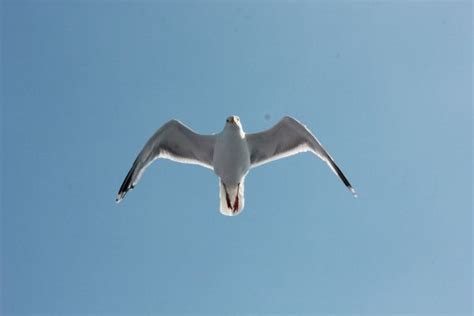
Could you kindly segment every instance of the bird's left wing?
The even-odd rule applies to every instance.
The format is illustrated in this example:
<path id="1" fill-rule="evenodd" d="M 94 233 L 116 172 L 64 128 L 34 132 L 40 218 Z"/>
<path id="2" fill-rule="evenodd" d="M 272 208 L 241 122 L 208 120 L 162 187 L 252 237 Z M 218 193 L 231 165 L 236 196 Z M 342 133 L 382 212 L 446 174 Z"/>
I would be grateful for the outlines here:
<path id="1" fill-rule="evenodd" d="M 269 162 L 297 154 L 303 152 L 310 151 L 326 162 L 333 172 L 341 179 L 348 189 L 352 192 L 354 196 L 357 196 L 355 191 L 341 170 L 336 164 L 333 159 L 307 127 L 302 124 L 292 117 L 286 116 L 270 129 L 258 133 L 246 134 L 247 141 L 250 153 L 251 167 L 256 167 Z"/>
<path id="2" fill-rule="evenodd" d="M 158 129 L 152 137 L 147 142 L 137 157 L 119 190 L 116 200 L 118 203 L 123 199 L 127 192 L 137 184 L 146 168 L 155 160 L 159 158 L 169 159 L 177 162 L 200 165 L 207 168 L 213 169 L 212 163 L 213 157 L 215 139 L 215 135 L 201 135 L 196 133 L 180 122 L 176 120 L 171 120 Z"/>

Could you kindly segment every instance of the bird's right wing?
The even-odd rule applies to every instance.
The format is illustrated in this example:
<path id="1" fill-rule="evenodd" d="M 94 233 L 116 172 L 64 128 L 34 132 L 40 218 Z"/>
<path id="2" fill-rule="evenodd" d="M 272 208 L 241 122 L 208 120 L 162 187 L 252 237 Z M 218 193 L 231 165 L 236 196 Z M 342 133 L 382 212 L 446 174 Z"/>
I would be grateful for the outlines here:
<path id="1" fill-rule="evenodd" d="M 159 158 L 169 159 L 181 163 L 196 164 L 208 168 L 213 169 L 212 164 L 215 140 L 215 135 L 201 135 L 196 133 L 180 122 L 176 120 L 171 120 L 158 129 L 152 137 L 147 142 L 144 147 L 138 155 L 119 190 L 116 201 L 119 202 L 123 199 L 127 192 L 137 184 L 146 168 L 155 160 Z"/>
<path id="2" fill-rule="evenodd" d="M 355 191 L 345 176 L 329 154 L 313 134 L 309 130 L 306 126 L 302 124 L 292 117 L 286 116 L 275 125 L 266 131 L 246 135 L 250 153 L 251 167 L 256 167 L 269 162 L 304 152 L 309 151 L 313 153 L 326 162 L 331 169 L 341 180 L 352 193 L 357 196 Z"/>

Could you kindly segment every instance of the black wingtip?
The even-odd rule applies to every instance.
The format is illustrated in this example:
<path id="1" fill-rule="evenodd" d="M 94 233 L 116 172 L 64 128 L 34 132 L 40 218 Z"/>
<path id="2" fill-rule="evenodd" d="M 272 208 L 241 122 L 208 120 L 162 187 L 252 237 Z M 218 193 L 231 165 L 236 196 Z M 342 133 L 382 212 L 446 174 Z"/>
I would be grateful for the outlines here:
<path id="1" fill-rule="evenodd" d="M 339 177 L 350 191 L 356 199 L 358 196 L 358 194 L 357 193 L 345 176 L 338 166 L 333 162 L 335 161 L 330 160 L 330 163 L 333 168 Z"/>
<path id="2" fill-rule="evenodd" d="M 133 174 L 136 168 L 136 161 L 135 161 L 132 167 L 127 174 L 120 188 L 116 198 L 116 203 L 120 203 L 124 198 L 128 191 L 134 188 L 134 185 L 132 180 Z"/>
<path id="3" fill-rule="evenodd" d="M 126 186 L 125 184 L 125 180 L 124 183 L 120 189 L 117 195 L 116 200 L 115 200 L 117 204 L 121 202 L 124 198 L 128 192 L 129 191 L 131 190 L 136 186 L 132 185 L 128 186 L 128 182 Z"/>
<path id="4" fill-rule="evenodd" d="M 353 187 L 350 187 L 349 189 L 353 195 L 355 197 L 353 198 L 358 198 L 358 194 L 357 193 Z"/>
<path id="5" fill-rule="evenodd" d="M 121 202 L 123 199 L 126 193 L 127 192 L 125 192 L 121 190 L 120 190 L 117 195 L 115 201 L 117 204 Z"/>

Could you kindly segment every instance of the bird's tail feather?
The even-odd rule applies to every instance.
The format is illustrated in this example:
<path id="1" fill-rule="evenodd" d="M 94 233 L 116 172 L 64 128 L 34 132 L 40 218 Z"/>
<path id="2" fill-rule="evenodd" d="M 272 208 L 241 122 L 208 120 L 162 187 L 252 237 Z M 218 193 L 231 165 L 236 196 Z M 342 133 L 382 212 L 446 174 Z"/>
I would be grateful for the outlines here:
<path id="1" fill-rule="evenodd" d="M 244 184 L 243 179 L 240 184 L 234 185 L 225 185 L 220 179 L 219 183 L 220 187 L 220 211 L 223 215 L 230 216 L 234 216 L 239 214 L 243 210 L 244 206 Z"/>

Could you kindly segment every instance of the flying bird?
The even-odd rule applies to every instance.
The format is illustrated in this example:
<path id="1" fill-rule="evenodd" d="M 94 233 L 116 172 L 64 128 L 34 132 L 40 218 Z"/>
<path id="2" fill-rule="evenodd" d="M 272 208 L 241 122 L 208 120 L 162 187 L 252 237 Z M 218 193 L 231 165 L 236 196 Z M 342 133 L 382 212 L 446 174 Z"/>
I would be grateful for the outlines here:
<path id="1" fill-rule="evenodd" d="M 211 135 L 202 135 L 195 132 L 177 120 L 171 120 L 158 129 L 145 145 L 138 155 L 119 190 L 116 200 L 117 204 L 124 198 L 128 191 L 134 188 L 149 165 L 158 158 L 163 158 L 182 163 L 199 165 L 211 169 L 219 177 L 220 197 L 220 212 L 225 215 L 230 216 L 238 215 L 244 208 L 244 180 L 250 169 L 278 159 L 309 151 L 321 158 L 342 181 L 356 198 L 356 192 L 333 159 L 307 127 L 292 117 L 286 116 L 271 128 L 261 132 L 245 134 L 238 116 L 231 116 L 226 119 L 225 127 L 220 133 Z"/>

